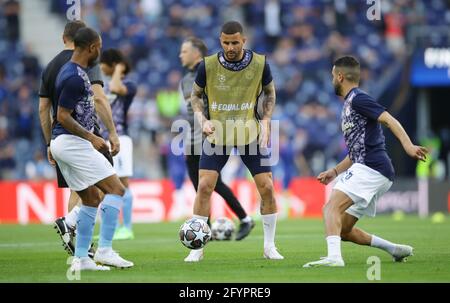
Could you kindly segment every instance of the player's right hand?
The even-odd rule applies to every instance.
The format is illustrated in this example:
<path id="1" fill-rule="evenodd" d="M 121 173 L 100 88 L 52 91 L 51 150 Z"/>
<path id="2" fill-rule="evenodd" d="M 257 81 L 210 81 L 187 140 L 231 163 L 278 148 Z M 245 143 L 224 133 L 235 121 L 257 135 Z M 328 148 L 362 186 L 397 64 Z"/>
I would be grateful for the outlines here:
<path id="1" fill-rule="evenodd" d="M 411 157 L 417 160 L 419 160 L 425 162 L 427 158 L 427 153 L 429 152 L 427 148 L 422 146 L 421 146 L 412 145 L 407 148 L 406 149 L 407 154 Z"/>
<path id="2" fill-rule="evenodd" d="M 208 136 L 214 133 L 215 129 L 214 125 L 213 124 L 210 120 L 206 120 L 203 124 L 203 133 L 207 136 Z"/>
<path id="3" fill-rule="evenodd" d="M 53 157 L 51 153 L 50 147 L 47 147 L 47 156 L 49 163 L 53 166 L 57 165 L 56 164 L 56 162 Z"/>
<path id="4" fill-rule="evenodd" d="M 93 135 L 90 141 L 95 149 L 102 153 L 108 152 L 109 150 L 109 148 L 105 140 L 99 136 Z"/>
<path id="5" fill-rule="evenodd" d="M 317 178 L 318 181 L 323 184 L 326 185 L 328 184 L 336 178 L 336 173 L 333 168 L 319 174 Z"/>
<path id="6" fill-rule="evenodd" d="M 109 140 L 111 147 L 111 151 L 110 151 L 112 156 L 114 156 L 118 154 L 120 150 L 120 142 L 118 137 L 117 134 L 114 134 L 109 136 Z"/>

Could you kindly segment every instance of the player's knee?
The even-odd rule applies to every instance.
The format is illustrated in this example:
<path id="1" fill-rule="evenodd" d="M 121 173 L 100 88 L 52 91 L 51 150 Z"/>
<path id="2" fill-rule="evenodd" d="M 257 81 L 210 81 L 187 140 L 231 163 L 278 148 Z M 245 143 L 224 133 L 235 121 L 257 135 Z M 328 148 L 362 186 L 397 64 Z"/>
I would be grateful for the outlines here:
<path id="1" fill-rule="evenodd" d="M 106 191 L 107 194 L 111 194 L 120 196 L 124 196 L 125 192 L 125 187 L 121 184 L 123 183 L 117 182 L 119 183 L 114 182 L 114 184 L 109 185 Z"/>
<path id="2" fill-rule="evenodd" d="M 349 241 L 349 233 L 342 231 L 341 232 L 340 236 L 342 241 Z"/>
<path id="3" fill-rule="evenodd" d="M 259 185 L 260 190 L 260 194 L 263 199 L 263 200 L 270 201 L 274 200 L 274 190 L 272 182 L 268 181 L 266 181 Z"/>
<path id="4" fill-rule="evenodd" d="M 198 194 L 202 196 L 206 196 L 211 195 L 214 189 L 215 185 L 207 179 L 202 179 L 199 181 L 198 188 Z"/>
<path id="5" fill-rule="evenodd" d="M 100 194 L 98 190 L 91 190 L 89 194 L 89 202 L 87 203 L 93 204 L 90 206 L 96 207 L 100 204 L 102 200 L 102 196 Z"/>
<path id="6" fill-rule="evenodd" d="M 116 188 L 114 188 L 113 192 L 114 190 L 113 194 L 121 196 L 124 196 L 125 194 L 125 188 L 124 186 L 120 186 Z"/>
<path id="7" fill-rule="evenodd" d="M 327 203 L 325 203 L 322 208 L 322 213 L 325 218 L 330 212 L 330 209 L 331 207 L 329 202 Z"/>
<path id="8" fill-rule="evenodd" d="M 341 235 L 340 235 L 342 240 L 345 241 L 349 241 L 350 235 L 352 231 L 352 227 L 350 227 L 342 226 Z"/>
<path id="9" fill-rule="evenodd" d="M 331 201 L 327 202 L 322 208 L 322 212 L 324 216 L 327 216 L 333 214 L 338 211 L 338 208 L 336 204 Z"/>

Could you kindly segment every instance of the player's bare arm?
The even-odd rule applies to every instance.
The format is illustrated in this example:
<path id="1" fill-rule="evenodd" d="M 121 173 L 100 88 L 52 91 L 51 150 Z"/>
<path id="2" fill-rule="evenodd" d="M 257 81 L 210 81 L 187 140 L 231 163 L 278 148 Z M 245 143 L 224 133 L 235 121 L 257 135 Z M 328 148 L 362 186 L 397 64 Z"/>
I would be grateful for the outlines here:
<path id="1" fill-rule="evenodd" d="M 109 139 L 111 146 L 111 153 L 114 157 L 120 150 L 120 144 L 119 140 L 112 117 L 112 113 L 110 105 L 105 94 L 101 85 L 97 84 L 93 84 L 92 87 L 94 94 L 94 100 L 97 113 L 104 124 L 108 130 L 109 134 Z"/>
<path id="2" fill-rule="evenodd" d="M 214 133 L 215 129 L 211 121 L 210 121 L 205 117 L 203 113 L 204 111 L 204 105 L 202 97 L 203 97 L 204 89 L 199 86 L 195 83 L 194 83 L 191 95 L 191 99 L 190 100 L 194 113 L 194 115 L 198 120 L 202 126 L 203 133 L 207 134 L 205 135 L 210 135 Z"/>
<path id="3" fill-rule="evenodd" d="M 125 72 L 126 68 L 125 64 L 121 63 L 117 63 L 114 68 L 114 71 L 112 75 L 111 80 L 109 84 L 109 87 L 112 93 L 116 94 L 120 96 L 126 96 L 128 92 L 127 86 L 123 83 L 122 79 Z"/>
<path id="4" fill-rule="evenodd" d="M 333 181 L 337 176 L 351 167 L 352 163 L 349 156 L 347 155 L 344 159 L 333 168 L 329 169 L 326 171 L 319 174 L 317 178 L 321 183 L 326 185 Z"/>
<path id="5" fill-rule="evenodd" d="M 73 110 L 58 106 L 57 115 L 57 121 L 67 130 L 74 135 L 78 136 L 91 142 L 94 148 L 99 151 L 104 152 L 108 151 L 108 146 L 102 138 L 97 136 L 83 128 L 71 115 Z"/>
<path id="6" fill-rule="evenodd" d="M 276 97 L 275 86 L 273 81 L 272 80 L 269 84 L 263 87 L 264 96 L 263 101 L 263 120 L 267 120 L 269 121 L 271 120 L 276 101 Z"/>
<path id="7" fill-rule="evenodd" d="M 390 129 L 394 135 L 395 135 L 402 145 L 407 154 L 411 157 L 418 160 L 425 161 L 426 159 L 426 155 L 428 152 L 427 148 L 420 146 L 414 145 L 410 139 L 408 135 L 400 123 L 391 115 L 386 111 L 379 116 L 378 121 Z"/>
<path id="8" fill-rule="evenodd" d="M 261 123 L 262 128 L 261 129 L 260 142 L 260 147 L 265 148 L 268 146 L 270 134 L 270 124 L 272 116 L 276 101 L 276 97 L 275 86 L 272 80 L 268 85 L 264 86 L 263 89 L 264 95 L 262 103 L 263 107 L 263 117 Z"/>
<path id="9" fill-rule="evenodd" d="M 48 147 L 51 139 L 51 130 L 52 120 L 50 112 L 51 108 L 51 102 L 49 98 L 44 98 L 40 97 L 39 100 L 39 111 L 40 121 L 45 141 Z M 49 148 L 47 148 L 47 154 L 48 160 L 51 165 L 55 165 L 55 161 L 52 156 Z"/>

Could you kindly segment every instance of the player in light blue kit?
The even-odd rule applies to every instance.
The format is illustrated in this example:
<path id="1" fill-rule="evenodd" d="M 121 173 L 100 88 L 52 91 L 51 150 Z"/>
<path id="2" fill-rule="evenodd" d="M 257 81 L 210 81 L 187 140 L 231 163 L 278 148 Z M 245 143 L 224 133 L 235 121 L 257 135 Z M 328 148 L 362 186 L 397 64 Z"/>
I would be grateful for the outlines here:
<path id="1" fill-rule="evenodd" d="M 123 202 L 124 188 L 110 163 L 100 152 L 107 152 L 109 148 L 104 139 L 94 134 L 95 115 L 94 110 L 94 95 L 90 81 L 86 72 L 88 67 L 94 64 L 100 53 L 102 42 L 98 33 L 86 27 L 78 30 L 74 39 L 75 49 L 71 58 L 59 71 L 56 81 L 57 118 L 52 129 L 50 148 L 51 152 L 71 190 L 76 191 L 82 201 L 76 224 L 77 236 L 74 258 L 71 265 L 71 271 L 90 270 L 109 270 L 109 266 L 101 266 L 96 264 L 101 264 L 124 268 L 133 266 L 133 263 L 122 258 L 112 249 L 112 240 L 115 230 L 120 207 Z M 88 256 L 88 250 L 90 246 L 98 207 L 101 201 L 101 228 L 99 246 L 92 260 Z M 102 202 L 98 188 L 106 194 Z"/>
<path id="2" fill-rule="evenodd" d="M 121 149 L 119 153 L 113 157 L 114 164 L 114 168 L 121 182 L 126 187 L 122 209 L 123 219 L 123 225 L 117 229 L 113 239 L 120 240 L 134 239 L 134 234 L 132 230 L 132 205 L 133 197 L 129 187 L 129 179 L 133 174 L 133 147 L 132 140 L 128 135 L 127 114 L 137 90 L 136 84 L 125 77 L 130 71 L 130 65 L 121 52 L 117 49 L 108 49 L 103 51 L 100 60 L 100 66 L 103 73 L 108 79 L 105 82 L 105 91 L 111 106 L 113 120 L 119 138 Z M 99 120 L 101 134 L 103 138 L 108 138 L 109 134 L 107 129 L 103 123 Z"/>
<path id="3" fill-rule="evenodd" d="M 399 140 L 407 154 L 412 158 L 424 161 L 426 157 L 427 149 L 413 144 L 401 124 L 393 117 L 376 101 L 366 93 L 358 88 L 360 77 L 360 64 L 356 59 L 350 56 L 344 56 L 335 62 L 332 72 L 334 89 L 337 95 L 344 97 L 344 104 L 341 117 L 342 121 L 342 129 L 349 152 L 346 158 L 335 167 L 319 174 L 318 179 L 322 184 L 327 184 L 343 173 L 335 184 L 330 199 L 323 209 L 327 237 L 328 255 L 318 261 L 307 263 L 302 267 L 331 266 L 337 266 L 341 267 L 345 265 L 341 255 L 341 240 L 379 248 L 389 253 L 398 263 L 413 254 L 413 247 L 406 245 L 396 244 L 365 232 L 353 225 L 364 215 L 374 217 L 376 212 L 376 202 L 380 196 L 387 192 L 393 183 L 394 171 L 391 160 L 387 153 L 385 145 L 385 138 L 382 131 L 381 124 L 389 128 Z"/>

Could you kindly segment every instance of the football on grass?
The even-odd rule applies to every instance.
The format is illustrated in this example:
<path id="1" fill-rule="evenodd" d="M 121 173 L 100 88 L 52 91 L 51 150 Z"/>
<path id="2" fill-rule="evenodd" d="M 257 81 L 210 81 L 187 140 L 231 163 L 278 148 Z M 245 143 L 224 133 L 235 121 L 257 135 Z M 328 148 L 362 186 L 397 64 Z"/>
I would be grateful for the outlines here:
<path id="1" fill-rule="evenodd" d="M 211 231 L 207 223 L 199 219 L 193 218 L 186 221 L 180 228 L 179 232 L 179 236 L 181 243 L 185 246 L 190 249 L 199 249 L 204 247 L 211 238 Z"/>
<path id="2" fill-rule="evenodd" d="M 233 236 L 235 230 L 235 226 L 232 220 L 229 219 L 225 217 L 221 217 L 216 219 L 213 223 L 211 227 L 212 234 L 212 238 L 215 240 L 221 241 L 226 240 L 231 240 Z"/>

